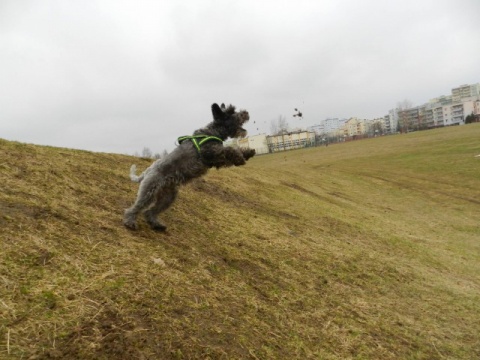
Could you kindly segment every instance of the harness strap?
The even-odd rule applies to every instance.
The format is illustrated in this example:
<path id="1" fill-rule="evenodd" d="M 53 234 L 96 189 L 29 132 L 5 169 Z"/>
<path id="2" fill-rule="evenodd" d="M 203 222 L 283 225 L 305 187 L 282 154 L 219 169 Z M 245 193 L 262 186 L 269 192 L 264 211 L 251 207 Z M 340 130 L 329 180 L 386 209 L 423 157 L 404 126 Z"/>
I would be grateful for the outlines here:
<path id="1" fill-rule="evenodd" d="M 198 152 L 200 153 L 200 148 L 205 142 L 215 140 L 213 141 L 218 141 L 223 143 L 223 140 L 219 138 L 214 136 L 202 135 L 196 135 L 192 136 L 183 136 L 178 138 L 178 142 L 180 145 L 183 141 L 188 140 L 192 141 Z"/>

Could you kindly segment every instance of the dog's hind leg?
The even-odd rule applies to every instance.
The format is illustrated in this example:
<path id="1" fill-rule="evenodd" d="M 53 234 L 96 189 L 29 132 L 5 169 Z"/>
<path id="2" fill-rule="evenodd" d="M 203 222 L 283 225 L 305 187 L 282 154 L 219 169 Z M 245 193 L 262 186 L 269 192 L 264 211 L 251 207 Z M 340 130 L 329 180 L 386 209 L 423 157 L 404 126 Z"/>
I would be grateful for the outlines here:
<path id="1" fill-rule="evenodd" d="M 158 189 L 158 183 L 152 178 L 147 179 L 143 180 L 139 188 L 137 198 L 134 204 L 129 208 L 125 210 L 123 222 L 126 227 L 133 230 L 137 229 L 136 219 L 138 215 L 142 210 L 147 208 L 151 204 L 155 202 L 156 196 Z"/>
<path id="2" fill-rule="evenodd" d="M 144 213 L 144 214 L 146 220 L 153 230 L 160 231 L 166 231 L 166 226 L 160 223 L 157 218 L 159 214 L 169 208 L 174 201 L 178 193 L 178 188 L 174 185 L 164 188 L 159 191 L 157 195 L 157 200 L 155 204 Z"/>

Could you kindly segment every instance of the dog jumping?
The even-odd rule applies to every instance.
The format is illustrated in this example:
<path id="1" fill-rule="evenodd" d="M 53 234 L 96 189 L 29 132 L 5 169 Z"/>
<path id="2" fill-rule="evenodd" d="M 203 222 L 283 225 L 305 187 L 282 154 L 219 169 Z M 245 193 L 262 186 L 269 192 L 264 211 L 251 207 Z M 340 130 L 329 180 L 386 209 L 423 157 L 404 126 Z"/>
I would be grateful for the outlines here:
<path id="1" fill-rule="evenodd" d="M 133 230 L 137 230 L 137 217 L 142 212 L 146 221 L 155 231 L 165 231 L 167 227 L 157 220 L 159 214 L 169 208 L 176 198 L 179 186 L 203 175 L 212 167 L 216 168 L 245 165 L 246 161 L 255 155 L 255 150 L 229 147 L 223 146 L 223 142 L 229 138 L 246 137 L 247 131 L 241 127 L 250 119 L 247 111 L 243 110 L 236 112 L 235 107 L 230 104 L 227 108 L 223 103 L 220 107 L 216 103 L 211 106 L 213 121 L 203 128 L 196 130 L 192 136 L 183 136 L 178 139 L 179 145 L 169 154 L 163 158 L 156 161 L 140 175 L 136 175 L 136 166 L 132 165 L 130 172 L 130 180 L 140 183 L 136 201 L 132 206 L 125 210 L 123 222 L 126 227 Z"/>

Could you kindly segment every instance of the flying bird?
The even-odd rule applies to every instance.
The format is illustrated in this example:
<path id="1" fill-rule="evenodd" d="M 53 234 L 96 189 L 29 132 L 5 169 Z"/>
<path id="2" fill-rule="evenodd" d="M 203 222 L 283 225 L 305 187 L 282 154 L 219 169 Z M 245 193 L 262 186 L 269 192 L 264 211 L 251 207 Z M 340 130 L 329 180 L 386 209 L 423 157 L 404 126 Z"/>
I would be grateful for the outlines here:
<path id="1" fill-rule="evenodd" d="M 302 112 L 300 112 L 297 108 L 293 109 L 295 110 L 296 114 L 293 115 L 293 117 L 298 117 L 302 119 L 303 119 L 303 115 Z"/>

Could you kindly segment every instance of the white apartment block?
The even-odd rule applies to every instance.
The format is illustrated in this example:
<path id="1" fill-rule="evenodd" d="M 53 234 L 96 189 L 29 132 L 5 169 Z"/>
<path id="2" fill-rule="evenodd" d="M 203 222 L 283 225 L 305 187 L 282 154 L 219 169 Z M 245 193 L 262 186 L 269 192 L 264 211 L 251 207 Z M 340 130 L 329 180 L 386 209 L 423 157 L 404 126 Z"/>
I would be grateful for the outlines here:
<path id="1" fill-rule="evenodd" d="M 458 102 L 462 99 L 465 98 L 476 97 L 480 96 L 480 83 L 476 83 L 478 84 L 468 85 L 462 85 L 458 87 L 452 89 L 452 98 L 453 102 Z"/>
<path id="2" fill-rule="evenodd" d="M 267 142 L 267 135 L 265 134 L 260 134 L 258 135 L 248 136 L 248 137 L 241 139 L 238 140 L 238 146 L 242 148 L 248 148 L 253 149 L 255 150 L 257 155 L 265 154 L 269 152 L 269 150 Z"/>
<path id="3" fill-rule="evenodd" d="M 347 120 L 348 119 L 331 118 L 327 118 L 318 124 L 311 126 L 307 127 L 307 130 L 313 132 L 320 135 L 325 134 L 333 134 L 343 127 Z"/>
<path id="4" fill-rule="evenodd" d="M 226 145 L 235 147 L 255 149 L 257 155 L 266 154 L 272 152 L 284 151 L 288 150 L 299 149 L 301 148 L 315 146 L 316 136 L 315 132 L 301 130 L 275 135 L 269 135 L 261 134 L 239 139 L 233 139 L 233 141 L 229 141 Z"/>
<path id="5" fill-rule="evenodd" d="M 306 147 L 315 146 L 315 133 L 310 131 L 298 131 L 271 136 L 267 136 L 267 140 L 268 146 L 270 152 L 274 152 L 298 149 Z"/>
<path id="6" fill-rule="evenodd" d="M 385 132 L 388 133 L 395 133 L 397 132 L 398 124 L 398 110 L 396 109 L 391 109 L 388 114 L 384 116 Z"/>
<path id="7" fill-rule="evenodd" d="M 323 134 L 325 133 L 325 129 L 324 122 L 320 122 L 322 123 L 311 126 L 307 127 L 307 130 L 313 132 L 315 132 L 317 134 Z"/>
<path id="8" fill-rule="evenodd" d="M 442 96 L 432 99 L 427 103 L 422 105 L 401 111 L 399 111 L 398 116 L 399 126 L 402 131 L 424 129 L 442 126 L 461 125 L 465 124 L 465 119 L 469 114 L 480 115 L 480 106 L 476 104 L 480 103 L 480 83 L 470 85 L 462 85 L 452 89 L 452 94 L 448 96 Z"/>
<path id="9" fill-rule="evenodd" d="M 330 118 L 324 119 L 324 123 L 325 133 L 335 133 L 336 131 L 344 126 L 348 119 Z"/>

